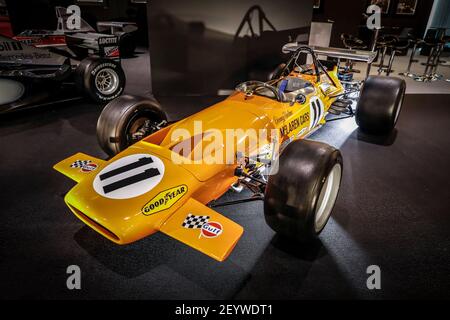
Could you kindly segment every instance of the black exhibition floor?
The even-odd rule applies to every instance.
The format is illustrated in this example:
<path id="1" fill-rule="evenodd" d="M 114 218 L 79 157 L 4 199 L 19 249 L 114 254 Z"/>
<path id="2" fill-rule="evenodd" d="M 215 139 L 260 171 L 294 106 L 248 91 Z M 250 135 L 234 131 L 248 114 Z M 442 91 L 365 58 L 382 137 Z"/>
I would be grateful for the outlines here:
<path id="1" fill-rule="evenodd" d="M 105 156 L 96 143 L 95 126 L 101 108 L 84 101 L 51 106 L 20 113 L 0 119 L 0 276 L 1 298 L 70 299 L 86 298 L 207 299 L 234 298 L 240 299 L 269 298 L 279 299 L 354 298 L 376 299 L 385 298 L 450 298 L 450 174 L 450 95 L 407 95 L 396 135 L 385 141 L 372 141 L 358 133 L 353 119 L 330 123 L 312 137 L 339 147 L 344 155 L 344 174 L 342 187 L 332 218 L 316 244 L 306 247 L 283 244 L 265 224 L 261 203 L 252 203 L 223 208 L 219 210 L 244 227 L 245 233 L 227 261 L 220 263 L 162 234 L 157 234 L 127 246 L 118 246 L 104 239 L 77 220 L 64 205 L 63 196 L 74 183 L 52 169 L 53 164 L 78 151 L 100 157 Z M 160 98 L 172 119 L 178 119 L 221 99 L 216 97 L 174 98 Z M 66 267 L 73 263 L 82 268 L 82 291 L 66 290 Z M 371 291 L 366 288 L 366 267 L 373 264 L 380 265 L 382 274 L 382 290 Z M 243 196 L 227 194 L 229 198 Z"/>

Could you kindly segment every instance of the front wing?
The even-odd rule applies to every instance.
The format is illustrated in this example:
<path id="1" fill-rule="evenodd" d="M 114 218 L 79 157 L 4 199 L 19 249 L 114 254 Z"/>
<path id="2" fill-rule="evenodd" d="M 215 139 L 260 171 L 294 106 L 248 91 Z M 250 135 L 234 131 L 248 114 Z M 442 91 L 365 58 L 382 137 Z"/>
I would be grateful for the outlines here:
<path id="1" fill-rule="evenodd" d="M 190 198 L 174 212 L 167 216 L 156 229 L 177 240 L 219 261 L 225 260 L 232 251 L 243 233 L 243 227 L 201 203 L 193 198 Z M 105 161 L 82 153 L 78 153 L 69 157 L 54 165 L 54 169 L 65 175 L 78 183 L 91 174 L 96 174 L 106 165 Z M 89 222 L 77 215 L 82 221 L 89 225 Z M 162 210 L 170 209 L 170 205 Z"/>
<path id="2" fill-rule="evenodd" d="M 186 244 L 219 261 L 225 260 L 229 255 L 237 243 L 243 233 L 243 227 L 206 206 L 196 200 L 191 198 L 179 209 L 164 222 L 160 229 L 160 231 Z"/>

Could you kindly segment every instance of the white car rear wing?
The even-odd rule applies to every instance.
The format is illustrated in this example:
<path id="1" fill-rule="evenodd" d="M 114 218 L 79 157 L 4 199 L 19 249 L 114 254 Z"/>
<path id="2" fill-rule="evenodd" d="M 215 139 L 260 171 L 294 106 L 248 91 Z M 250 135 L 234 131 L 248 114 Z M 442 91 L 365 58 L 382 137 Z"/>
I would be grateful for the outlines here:
<path id="1" fill-rule="evenodd" d="M 363 50 L 354 50 L 338 48 L 331 47 L 309 46 L 314 52 L 317 55 L 338 59 L 338 68 L 341 59 L 347 59 L 355 61 L 359 61 L 367 63 L 366 77 L 369 75 L 371 66 L 375 59 L 377 54 L 376 52 Z M 297 42 L 291 42 L 293 43 L 288 43 L 282 47 L 282 52 L 287 54 L 288 53 L 295 53 L 300 47 L 304 47 L 304 45 Z"/>

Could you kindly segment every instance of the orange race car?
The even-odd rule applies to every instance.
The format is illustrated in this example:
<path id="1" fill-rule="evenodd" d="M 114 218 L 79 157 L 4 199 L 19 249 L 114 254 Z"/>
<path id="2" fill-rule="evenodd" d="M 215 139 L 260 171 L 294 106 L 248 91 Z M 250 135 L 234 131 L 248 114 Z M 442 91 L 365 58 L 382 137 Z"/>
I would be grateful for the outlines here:
<path id="1" fill-rule="evenodd" d="M 269 226 L 281 235 L 296 241 L 307 241 L 315 238 L 326 225 L 338 195 L 343 169 L 342 159 L 340 151 L 326 144 L 303 139 L 325 124 L 328 113 L 354 115 L 362 131 L 374 134 L 387 134 L 393 129 L 398 119 L 405 90 L 405 82 L 396 78 L 368 77 L 362 87 L 354 114 L 349 92 L 338 79 L 337 67 L 318 60 L 314 51 L 309 47 L 298 45 L 292 51 L 290 59 L 276 69 L 268 82 L 248 81 L 238 85 L 234 93 L 224 100 L 185 119 L 169 124 L 166 116 L 155 100 L 122 95 L 107 105 L 98 120 L 97 131 L 100 145 L 112 157 L 105 161 L 78 152 L 53 167 L 78 183 L 65 196 L 65 203 L 79 219 L 106 238 L 118 244 L 126 244 L 160 231 L 220 261 L 226 259 L 243 233 L 242 227 L 217 212 L 212 208 L 235 203 L 217 201 L 229 188 L 239 191 L 246 186 L 255 196 L 241 201 L 263 200 L 265 218 Z"/>

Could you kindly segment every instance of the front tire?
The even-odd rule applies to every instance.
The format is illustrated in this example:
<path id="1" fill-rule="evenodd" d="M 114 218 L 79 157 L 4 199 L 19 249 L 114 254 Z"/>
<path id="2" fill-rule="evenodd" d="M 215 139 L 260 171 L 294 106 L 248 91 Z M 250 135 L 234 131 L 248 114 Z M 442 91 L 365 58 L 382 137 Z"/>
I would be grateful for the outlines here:
<path id="1" fill-rule="evenodd" d="M 107 103 L 121 95 L 125 87 L 125 75 L 123 70 L 119 64 L 113 60 L 101 59 L 90 57 L 81 61 L 75 72 L 76 81 L 77 87 L 97 103 Z"/>
<path id="2" fill-rule="evenodd" d="M 280 235 L 293 240 L 303 242 L 309 242 L 316 239 L 327 223 L 339 192 L 343 167 L 340 151 L 324 143 L 305 140 L 297 140 L 289 144 L 280 155 L 277 173 L 269 176 L 265 192 L 264 209 L 266 223 Z"/>
<path id="3" fill-rule="evenodd" d="M 356 109 L 356 122 L 361 130 L 366 133 L 378 135 L 382 135 L 389 134 L 394 128 L 398 120 L 400 113 L 406 88 L 405 80 L 393 77 L 375 76 L 369 76 L 364 83 Z"/>
<path id="4" fill-rule="evenodd" d="M 151 134 L 157 131 L 157 126 L 167 121 L 167 117 L 160 105 L 156 100 L 147 98 L 128 95 L 124 95 L 107 104 L 100 116 L 97 123 L 97 135 L 98 141 L 101 147 L 108 155 L 113 156 L 133 144 Z"/>

